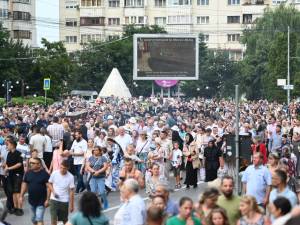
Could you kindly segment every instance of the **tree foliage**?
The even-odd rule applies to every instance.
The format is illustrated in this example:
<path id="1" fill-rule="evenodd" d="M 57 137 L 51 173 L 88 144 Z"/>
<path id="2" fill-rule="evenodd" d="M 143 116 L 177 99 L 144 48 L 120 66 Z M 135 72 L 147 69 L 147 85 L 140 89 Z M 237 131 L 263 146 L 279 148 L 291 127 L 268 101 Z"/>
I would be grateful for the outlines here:
<path id="1" fill-rule="evenodd" d="M 290 55 L 291 57 L 290 64 L 291 84 L 295 84 L 295 88 L 292 92 L 293 97 L 299 95 L 300 91 L 299 80 L 299 59 L 295 58 L 295 57 L 299 56 L 299 42 L 300 12 L 292 6 L 287 6 L 281 5 L 274 9 L 267 8 L 262 18 L 257 18 L 255 26 L 251 29 L 245 30 L 243 36 L 243 43 L 246 44 L 247 49 L 244 59 L 240 64 L 241 71 L 240 75 L 241 77 L 240 82 L 242 89 L 246 93 L 248 98 L 253 99 L 266 98 L 272 100 L 284 101 L 286 99 L 286 95 L 282 88 L 277 86 L 277 79 L 285 79 L 287 75 L 287 29 L 289 25 L 291 31 L 290 40 Z"/>

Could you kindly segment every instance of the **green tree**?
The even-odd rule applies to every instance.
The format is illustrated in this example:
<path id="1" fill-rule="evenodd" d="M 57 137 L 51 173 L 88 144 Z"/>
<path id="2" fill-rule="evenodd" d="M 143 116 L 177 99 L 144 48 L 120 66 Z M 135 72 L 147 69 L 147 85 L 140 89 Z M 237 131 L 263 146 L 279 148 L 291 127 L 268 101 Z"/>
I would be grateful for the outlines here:
<path id="1" fill-rule="evenodd" d="M 289 25 L 291 30 L 290 43 L 290 56 L 292 57 L 290 63 L 291 84 L 295 84 L 295 88 L 291 95 L 295 96 L 300 95 L 299 76 L 299 60 L 295 57 L 299 56 L 299 40 L 300 12 L 292 6 L 287 6 L 281 5 L 274 9 L 267 8 L 264 13 L 263 17 L 257 19 L 254 27 L 244 31 L 242 42 L 248 47 L 243 61 L 240 62 L 241 74 L 240 85 L 250 99 L 267 98 L 271 100 L 278 100 L 282 101 L 286 99 L 285 92 L 279 87 L 277 87 L 277 78 L 286 78 L 287 72 L 287 28 Z"/>
<path id="2" fill-rule="evenodd" d="M 133 95 L 149 95 L 151 92 L 151 82 L 147 81 L 137 82 L 138 86 L 137 88 L 134 87 L 133 74 L 133 34 L 140 33 L 165 33 L 164 29 L 157 26 L 151 26 L 137 27 L 133 25 L 129 25 L 124 28 L 124 32 L 121 38 L 116 40 L 101 42 L 92 42 L 85 46 L 84 51 L 78 51 L 75 55 L 78 67 L 76 69 L 73 73 L 69 83 L 71 89 L 91 89 L 99 91 L 104 84 L 110 73 L 113 68 L 118 68 L 119 71 Z"/>

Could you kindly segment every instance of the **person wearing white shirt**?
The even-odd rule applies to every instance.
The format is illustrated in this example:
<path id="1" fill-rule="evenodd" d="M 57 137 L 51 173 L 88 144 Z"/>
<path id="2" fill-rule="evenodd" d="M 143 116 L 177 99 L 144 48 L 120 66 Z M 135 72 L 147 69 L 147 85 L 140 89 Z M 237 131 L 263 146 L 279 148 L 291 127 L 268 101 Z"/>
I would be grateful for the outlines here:
<path id="1" fill-rule="evenodd" d="M 68 214 L 69 210 L 72 213 L 74 209 L 74 177 L 68 170 L 69 166 L 67 160 L 66 160 L 61 163 L 59 170 L 54 171 L 51 175 L 49 179 L 49 188 L 51 193 L 50 198 L 50 204 L 51 224 L 54 225 L 59 221 L 63 221 L 65 225 L 68 220 Z"/>
<path id="2" fill-rule="evenodd" d="M 121 188 L 122 194 L 122 198 L 124 198 L 126 202 L 118 211 L 116 214 L 119 218 L 115 218 L 114 224 L 119 225 L 144 225 L 146 222 L 146 206 L 144 201 L 140 196 L 138 193 L 139 187 L 139 186 L 138 182 L 134 179 L 127 179 L 124 183 Z"/>
<path id="3" fill-rule="evenodd" d="M 125 133 L 125 131 L 124 127 L 120 127 L 118 130 L 118 134 L 119 134 L 115 139 L 115 140 L 121 147 L 123 151 L 125 151 L 128 145 L 132 143 L 132 139 L 130 135 Z"/>
<path id="4" fill-rule="evenodd" d="M 76 193 L 80 193 L 79 192 L 84 190 L 85 188 L 84 182 L 83 181 L 83 177 L 80 171 L 81 171 L 81 168 L 84 161 L 84 155 L 87 151 L 87 142 L 86 140 L 82 138 L 82 132 L 79 130 L 75 132 L 75 139 L 73 143 L 70 151 L 70 155 L 72 155 L 74 160 L 73 165 L 74 163 L 74 168 L 76 172 L 77 180 Z"/>

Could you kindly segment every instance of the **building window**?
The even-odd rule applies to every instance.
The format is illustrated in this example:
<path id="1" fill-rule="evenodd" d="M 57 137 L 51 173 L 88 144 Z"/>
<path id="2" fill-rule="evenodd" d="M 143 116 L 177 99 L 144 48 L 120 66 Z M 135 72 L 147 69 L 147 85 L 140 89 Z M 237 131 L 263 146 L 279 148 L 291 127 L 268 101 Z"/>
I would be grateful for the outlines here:
<path id="1" fill-rule="evenodd" d="M 197 17 L 197 24 L 209 24 L 209 16 L 199 16 L 201 17 Z"/>
<path id="2" fill-rule="evenodd" d="M 119 35 L 108 35 L 108 41 L 111 41 L 119 39 Z"/>
<path id="3" fill-rule="evenodd" d="M 183 16 L 179 15 L 181 16 L 168 16 L 168 24 L 191 24 L 191 16 Z"/>
<path id="4" fill-rule="evenodd" d="M 228 0 L 228 5 L 240 5 L 240 0 Z"/>
<path id="5" fill-rule="evenodd" d="M 125 24 L 144 24 L 145 22 L 145 17 L 143 16 L 131 16 L 129 17 L 125 17 Z"/>
<path id="6" fill-rule="evenodd" d="M 197 0 L 197 5 L 209 5 L 209 0 Z"/>
<path id="7" fill-rule="evenodd" d="M 81 17 L 80 20 L 80 26 L 104 26 L 105 22 L 103 21 L 105 21 L 105 17 Z"/>
<path id="8" fill-rule="evenodd" d="M 120 25 L 120 18 L 108 18 L 108 25 L 114 25 L 112 26 Z"/>
<path id="9" fill-rule="evenodd" d="M 243 55 L 241 51 L 230 51 L 228 52 L 229 60 L 234 61 L 239 61 L 243 59 Z"/>
<path id="10" fill-rule="evenodd" d="M 166 0 L 155 0 L 155 7 L 166 7 Z"/>
<path id="11" fill-rule="evenodd" d="M 81 0 L 81 6 L 85 7 L 89 7 L 89 6 L 93 7 L 97 6 L 101 6 L 102 4 L 101 0 Z"/>
<path id="12" fill-rule="evenodd" d="M 77 43 L 77 36 L 65 36 L 65 42 L 68 43 Z"/>
<path id="13" fill-rule="evenodd" d="M 155 25 L 166 25 L 166 17 L 155 17 L 154 19 Z"/>
<path id="14" fill-rule="evenodd" d="M 227 16 L 227 23 L 229 24 L 240 23 L 240 16 Z"/>
<path id="15" fill-rule="evenodd" d="M 208 34 L 204 34 L 200 36 L 200 41 L 203 42 L 207 43 L 209 40 L 209 35 Z"/>
<path id="16" fill-rule="evenodd" d="M 29 12 L 15 11 L 13 13 L 13 20 L 25 20 L 27 21 L 31 19 L 31 14 Z"/>
<path id="17" fill-rule="evenodd" d="M 5 19 L 9 18 L 8 17 L 8 9 L 1 9 L 0 7 L 0 18 Z"/>
<path id="18" fill-rule="evenodd" d="M 101 41 L 101 34 L 82 34 L 81 37 L 81 43 L 83 44 L 93 41 Z"/>
<path id="19" fill-rule="evenodd" d="M 31 0 L 13 0 L 13 3 L 19 3 L 30 4 L 31 2 Z"/>
<path id="20" fill-rule="evenodd" d="M 76 27 L 77 25 L 77 20 L 75 19 L 66 19 L 66 24 L 65 22 L 66 26 L 71 27 Z"/>
<path id="21" fill-rule="evenodd" d="M 181 5 L 191 5 L 191 0 L 168 0 L 168 5 L 172 6 Z"/>
<path id="22" fill-rule="evenodd" d="M 144 5 L 144 0 L 125 0 L 125 7 L 143 7 Z"/>
<path id="23" fill-rule="evenodd" d="M 119 7 L 120 5 L 120 1 L 118 0 L 109 0 L 109 7 Z"/>
<path id="24" fill-rule="evenodd" d="M 14 30 L 13 33 L 13 37 L 16 39 L 31 39 L 31 31 L 25 30 Z"/>
<path id="25" fill-rule="evenodd" d="M 139 16 L 138 19 L 138 24 L 144 24 L 145 19 L 144 16 Z"/>
<path id="26" fill-rule="evenodd" d="M 243 17 L 243 24 L 251 24 L 252 22 L 252 14 L 244 14 Z"/>
<path id="27" fill-rule="evenodd" d="M 227 35 L 228 39 L 228 42 L 239 42 L 240 40 L 240 34 L 229 34 Z"/>

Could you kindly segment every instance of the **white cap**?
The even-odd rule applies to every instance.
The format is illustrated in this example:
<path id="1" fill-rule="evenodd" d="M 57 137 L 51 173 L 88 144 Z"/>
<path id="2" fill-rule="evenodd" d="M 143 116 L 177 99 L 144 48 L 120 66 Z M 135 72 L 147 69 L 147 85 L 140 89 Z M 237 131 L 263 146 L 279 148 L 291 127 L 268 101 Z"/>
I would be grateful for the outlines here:
<path id="1" fill-rule="evenodd" d="M 109 115 L 107 118 L 107 120 L 113 120 L 114 119 L 112 115 Z"/>

